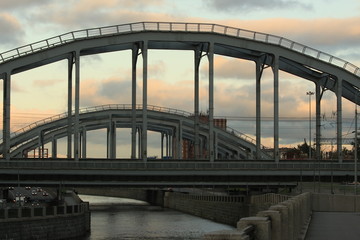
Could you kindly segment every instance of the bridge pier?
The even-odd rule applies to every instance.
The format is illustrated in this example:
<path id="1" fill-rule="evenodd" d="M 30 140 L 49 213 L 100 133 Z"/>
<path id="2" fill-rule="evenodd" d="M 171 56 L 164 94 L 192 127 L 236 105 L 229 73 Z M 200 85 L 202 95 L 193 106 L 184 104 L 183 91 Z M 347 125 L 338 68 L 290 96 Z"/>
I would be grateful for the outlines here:
<path id="1" fill-rule="evenodd" d="M 208 115 L 209 121 L 209 137 L 208 142 L 209 154 L 208 152 L 210 162 L 213 162 L 215 158 L 214 153 L 215 155 L 214 148 L 214 140 L 215 142 L 214 135 L 214 43 L 210 41 L 209 46 L 208 52 L 209 72 L 209 88 L 208 92 L 209 96 L 209 111 Z"/>
<path id="2" fill-rule="evenodd" d="M 10 99 L 11 91 L 11 72 L 9 71 L 5 73 L 4 72 L 3 85 L 3 156 L 6 160 L 10 160 L 10 110 L 11 110 L 10 106 L 11 97 Z"/>
<path id="3" fill-rule="evenodd" d="M 343 81 L 341 77 L 337 76 L 336 88 L 337 106 L 337 148 L 338 162 L 341 163 L 342 163 L 343 159 L 342 148 L 342 81 Z"/>
<path id="4" fill-rule="evenodd" d="M 144 40 L 142 44 L 142 48 L 143 68 L 143 98 L 142 121 L 142 130 L 141 134 L 142 138 L 141 143 L 141 158 L 145 163 L 147 160 L 147 131 L 148 127 L 147 110 L 147 80 L 148 56 L 148 44 L 147 40 Z"/>
<path id="5" fill-rule="evenodd" d="M 137 73 L 137 63 L 139 52 L 139 48 L 138 43 L 134 43 L 132 49 L 132 106 L 131 127 L 131 159 L 136 159 L 136 137 L 137 133 L 136 122 L 136 89 L 137 91 L 136 85 L 137 77 L 136 79 Z"/>
<path id="6" fill-rule="evenodd" d="M 73 126 L 72 113 L 72 91 L 73 79 L 72 81 L 73 75 L 73 73 L 74 57 L 72 52 L 68 58 L 68 91 L 67 93 L 68 97 L 68 101 L 67 120 L 67 157 L 69 160 L 72 156 L 72 130 Z"/>
<path id="7" fill-rule="evenodd" d="M 274 107 L 274 158 L 275 162 L 279 162 L 279 56 L 274 54 L 273 59 L 273 66 L 272 66 L 274 81 L 274 101 L 273 99 Z"/>
<path id="8" fill-rule="evenodd" d="M 80 51 L 76 51 L 75 54 L 75 100 L 74 129 L 74 159 L 75 161 L 79 161 L 79 134 L 79 128 L 80 100 Z"/>

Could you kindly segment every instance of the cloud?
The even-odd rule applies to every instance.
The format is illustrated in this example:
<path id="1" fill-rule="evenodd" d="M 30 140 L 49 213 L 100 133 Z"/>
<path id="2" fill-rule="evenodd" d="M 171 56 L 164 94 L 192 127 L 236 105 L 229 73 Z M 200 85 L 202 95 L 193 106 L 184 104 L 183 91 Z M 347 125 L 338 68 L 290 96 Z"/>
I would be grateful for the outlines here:
<path id="1" fill-rule="evenodd" d="M 216 10 L 233 12 L 238 11 L 244 12 L 255 11 L 262 9 L 266 10 L 275 9 L 288 9 L 297 8 L 312 9 L 311 5 L 305 4 L 298 1 L 286 0 L 244 0 L 240 1 L 236 0 L 220 0 L 222 1 L 214 0 L 207 0 L 206 2 L 210 8 Z"/>
<path id="2" fill-rule="evenodd" d="M 221 79 L 219 80 L 229 79 L 246 80 L 250 79 L 255 80 L 255 64 L 250 61 L 227 57 L 219 56 L 215 56 L 214 67 L 215 79 Z M 201 67 L 201 75 L 204 77 L 208 75 L 208 64 L 203 64 Z"/>
<path id="3" fill-rule="evenodd" d="M 231 20 L 223 20 L 219 22 L 221 24 L 238 28 L 275 35 L 287 38 L 293 41 L 315 48 L 319 48 L 319 50 L 328 51 L 334 55 L 339 49 L 349 49 L 355 47 L 359 47 L 360 30 L 357 23 L 360 21 L 360 17 L 353 17 L 344 19 L 330 18 L 306 19 L 298 19 L 278 18 L 255 20 L 239 20 L 235 19 Z"/>
<path id="4" fill-rule="evenodd" d="M 48 87 L 52 87 L 64 81 L 62 80 L 58 80 L 52 79 L 54 80 L 34 80 L 32 84 L 35 87 L 41 88 Z"/>
<path id="5" fill-rule="evenodd" d="M 0 1 L 0 8 L 2 11 L 7 10 L 11 10 L 19 8 L 24 8 L 25 5 L 27 9 L 33 6 L 43 5 L 43 4 L 52 2 L 50 1 L 52 0 L 18 0 L 14 1 Z"/>
<path id="6" fill-rule="evenodd" d="M 1 13 L 0 11 L 0 27 L 1 31 L 0 38 L 0 44 L 9 45 L 19 45 L 22 41 L 23 35 L 24 37 L 24 32 L 20 23 L 17 18 L 14 17 L 14 16 L 7 13 Z"/>
<path id="7" fill-rule="evenodd" d="M 45 25 L 57 26 L 62 27 L 70 31 L 76 30 L 78 28 L 87 28 L 105 26 L 148 20 L 149 21 L 158 21 L 161 19 L 171 19 L 170 15 L 161 13 L 153 13 L 145 9 L 154 7 L 158 8 L 165 2 L 161 0 L 141 1 L 136 1 L 114 0 L 107 1 L 93 0 L 88 1 L 84 0 L 80 1 L 76 1 L 73 5 L 70 1 L 60 1 L 53 4 L 49 5 L 45 13 L 42 9 L 38 9 L 31 14 L 32 21 L 40 22 Z"/>

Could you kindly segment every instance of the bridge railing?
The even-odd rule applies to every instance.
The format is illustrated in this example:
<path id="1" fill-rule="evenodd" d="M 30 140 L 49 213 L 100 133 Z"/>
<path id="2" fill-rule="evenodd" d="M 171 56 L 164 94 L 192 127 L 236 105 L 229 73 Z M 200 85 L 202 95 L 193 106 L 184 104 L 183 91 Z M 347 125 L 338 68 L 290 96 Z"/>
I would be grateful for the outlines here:
<path id="1" fill-rule="evenodd" d="M 56 160 L 40 160 L 29 159 L 23 160 L 0 161 L 0 168 L 7 169 L 7 168 L 36 169 L 96 169 L 139 170 L 172 170 L 170 169 L 179 170 L 217 170 L 221 169 L 228 170 L 241 170 L 245 169 L 250 170 L 273 170 L 306 171 L 313 171 L 314 169 L 324 171 L 335 171 L 339 170 L 344 171 L 352 171 L 354 167 L 354 163 L 283 163 L 275 163 L 256 161 L 258 162 L 211 162 L 189 161 L 182 161 L 182 160 L 167 162 L 169 161 L 147 162 L 142 162 L 141 160 L 133 161 L 122 161 L 124 160 L 110 161 L 103 160 L 95 161 L 88 160 L 80 161 Z"/>
<path id="2" fill-rule="evenodd" d="M 41 51 L 79 40 L 116 35 L 138 32 L 154 31 L 161 32 L 190 32 L 213 33 L 239 38 L 245 39 L 277 45 L 289 49 L 334 65 L 344 69 L 360 77 L 360 68 L 353 64 L 339 58 L 307 46 L 279 36 L 241 29 L 217 24 L 197 23 L 165 22 L 138 22 L 134 23 L 110 26 L 80 30 L 67 33 L 40 41 L 10 50 L 0 54 L 0 64 L 20 57 L 26 55 Z"/>
<path id="3" fill-rule="evenodd" d="M 64 113 L 63 113 L 51 116 L 32 123 L 26 126 L 11 133 L 11 137 L 13 137 L 42 125 L 55 121 L 66 118 L 68 117 L 68 113 L 66 112 Z M 107 104 L 105 105 L 96 106 L 81 108 L 79 111 L 80 114 L 100 111 L 113 110 L 131 110 L 133 105 L 129 104 Z M 171 108 L 156 106 L 152 105 L 148 105 L 146 110 L 152 111 L 156 111 L 166 113 L 174 114 L 183 116 L 188 117 L 192 114 L 190 113 L 182 110 Z M 137 111 L 142 109 L 142 105 L 137 103 L 136 107 Z M 72 115 L 74 115 L 76 111 L 72 111 Z"/>

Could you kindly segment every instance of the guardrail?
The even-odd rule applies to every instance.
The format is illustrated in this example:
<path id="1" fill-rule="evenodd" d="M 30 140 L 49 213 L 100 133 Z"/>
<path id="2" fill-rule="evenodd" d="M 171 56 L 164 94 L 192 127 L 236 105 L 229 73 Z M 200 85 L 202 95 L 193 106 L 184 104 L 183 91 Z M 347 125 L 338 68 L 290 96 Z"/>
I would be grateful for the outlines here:
<path id="1" fill-rule="evenodd" d="M 314 169 L 324 171 L 352 171 L 354 167 L 354 163 L 282 163 L 256 162 L 252 163 L 246 162 L 210 162 L 180 161 L 182 160 L 167 162 L 168 161 L 155 162 L 129 161 L 87 161 L 75 161 L 53 160 L 45 161 L 29 159 L 27 160 L 12 160 L 8 161 L 4 160 L 0 161 L 0 168 L 5 169 L 54 169 L 105 170 L 165 170 L 216 170 L 265 170 L 269 171 L 273 170 L 308 171 L 313 171 Z"/>
<path id="2" fill-rule="evenodd" d="M 306 55 L 344 69 L 360 77 L 360 72 L 359 67 L 351 63 L 331 55 L 307 46 L 279 36 L 231 27 L 217 24 L 197 23 L 165 22 L 138 22 L 133 23 L 87 29 L 70 32 L 40 41 L 10 50 L 0 54 L 0 64 L 23 56 L 41 51 L 80 40 L 117 35 L 139 32 L 155 31 L 160 32 L 185 32 L 214 33 L 239 38 L 262 42 L 280 46 Z"/>

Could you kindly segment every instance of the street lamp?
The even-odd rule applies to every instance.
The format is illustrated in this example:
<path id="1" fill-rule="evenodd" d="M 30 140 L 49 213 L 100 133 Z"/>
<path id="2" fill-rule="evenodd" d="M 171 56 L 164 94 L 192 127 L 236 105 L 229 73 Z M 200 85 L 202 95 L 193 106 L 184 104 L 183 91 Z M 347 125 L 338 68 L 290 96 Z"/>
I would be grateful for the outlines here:
<path id="1" fill-rule="evenodd" d="M 306 95 L 310 96 L 309 97 L 309 154 L 308 152 L 309 161 L 312 157 L 311 156 L 311 151 L 312 153 L 311 148 L 311 96 L 315 94 L 313 93 L 315 92 L 309 91 L 305 93 L 307 94 Z"/>

